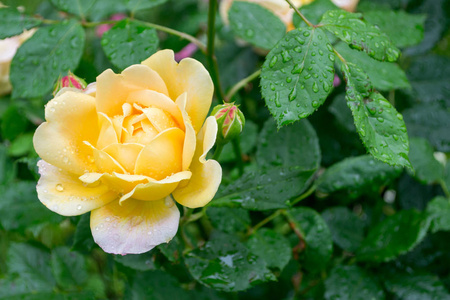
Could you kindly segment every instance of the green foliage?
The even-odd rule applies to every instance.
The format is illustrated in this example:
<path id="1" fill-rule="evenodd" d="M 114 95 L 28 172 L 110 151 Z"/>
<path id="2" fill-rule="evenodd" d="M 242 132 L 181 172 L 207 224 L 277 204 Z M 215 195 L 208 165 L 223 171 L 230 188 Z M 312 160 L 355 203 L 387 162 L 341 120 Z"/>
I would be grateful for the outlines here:
<path id="1" fill-rule="evenodd" d="M 85 34 L 81 25 L 73 20 L 41 28 L 28 40 L 20 47 L 11 64 L 11 72 L 10 77 L 13 88 L 13 98 L 28 98 L 41 97 L 47 94 L 52 88 L 58 77 L 66 74 L 69 70 L 73 70 L 77 67 L 83 51 L 85 39 Z"/>
<path id="2" fill-rule="evenodd" d="M 439 196 L 430 201 L 427 207 L 426 211 L 428 214 L 431 221 L 430 228 L 431 232 L 444 231 L 450 231 L 450 221 L 448 217 L 450 210 L 450 201 L 443 197 Z"/>
<path id="3" fill-rule="evenodd" d="M 38 26 L 41 22 L 38 20 L 29 16 L 22 14 L 15 8 L 0 8 L 0 39 L 6 38 L 21 34 L 24 30 L 32 28 Z"/>
<path id="4" fill-rule="evenodd" d="M 158 49 L 159 42 L 156 30 L 140 22 L 126 19 L 119 22 L 102 36 L 101 44 L 103 49 L 110 60 L 115 65 L 120 69 L 124 69 L 133 64 L 137 64 L 146 59 Z"/>
<path id="5" fill-rule="evenodd" d="M 432 147 L 426 139 L 420 138 L 414 138 L 410 140 L 410 144 L 411 143 L 409 156 L 414 170 L 415 170 L 414 176 L 421 181 L 425 183 L 431 183 L 436 182 L 442 179 L 444 174 L 444 166 L 434 158 L 434 151 Z"/>
<path id="6" fill-rule="evenodd" d="M 52 4 L 57 8 L 65 12 L 84 18 L 89 11 L 97 0 L 51 0 Z"/>
<path id="7" fill-rule="evenodd" d="M 332 88 L 335 56 L 331 45 L 324 31 L 320 28 L 298 28 L 287 33 L 285 37 L 272 49 L 266 57 L 261 74 L 261 92 L 270 111 L 277 122 L 279 128 L 286 125 L 307 117 L 315 111 L 325 100 Z"/>
<path id="8" fill-rule="evenodd" d="M 325 13 L 321 21 L 322 26 L 340 39 L 350 45 L 350 47 L 366 52 L 370 56 L 378 60 L 396 61 L 400 55 L 400 51 L 395 47 L 386 34 L 381 31 L 376 27 L 370 24 L 363 19 L 361 14 L 357 13 L 351 13 L 340 10 L 332 10 Z"/>
<path id="9" fill-rule="evenodd" d="M 302 14 L 310 21 L 314 24 L 319 24 L 322 17 L 327 11 L 332 10 L 339 9 L 331 0 L 317 0 L 310 3 L 299 8 Z M 296 27 L 302 26 L 306 26 L 306 23 L 295 13 L 293 17 L 293 22 Z"/>
<path id="10" fill-rule="evenodd" d="M 265 49 L 272 49 L 284 35 L 286 31 L 286 27 L 282 21 L 270 11 L 255 3 L 243 2 L 234 0 L 229 12 L 229 21 L 232 29 L 236 35 L 255 46 Z"/>

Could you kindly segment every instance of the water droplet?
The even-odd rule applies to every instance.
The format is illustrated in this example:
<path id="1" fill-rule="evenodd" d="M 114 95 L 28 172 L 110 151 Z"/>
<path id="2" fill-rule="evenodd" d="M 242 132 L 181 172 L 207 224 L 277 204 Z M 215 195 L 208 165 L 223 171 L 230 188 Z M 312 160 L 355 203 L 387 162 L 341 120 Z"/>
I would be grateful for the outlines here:
<path id="1" fill-rule="evenodd" d="M 246 32 L 247 37 L 251 38 L 252 37 L 254 36 L 254 31 L 252 29 L 248 29 Z"/>
<path id="2" fill-rule="evenodd" d="M 77 210 L 81 210 L 82 208 L 81 204 L 80 206 L 79 204 L 77 207 Z"/>
<path id="3" fill-rule="evenodd" d="M 310 32 L 308 31 L 306 31 L 302 34 L 306 37 L 310 36 Z"/>
<path id="4" fill-rule="evenodd" d="M 316 56 L 316 52 L 312 51 L 311 54 L 311 56 Z"/>
<path id="5" fill-rule="evenodd" d="M 294 50 L 295 52 L 300 53 L 302 52 L 302 48 L 300 47 L 295 47 Z"/>
<path id="6" fill-rule="evenodd" d="M 292 79 L 291 77 L 286 77 L 286 82 L 289 83 L 293 80 Z"/>
<path id="7" fill-rule="evenodd" d="M 292 101 L 290 102 L 294 101 L 297 96 L 296 86 L 294 86 L 294 87 L 291 91 L 289 95 L 289 101 Z"/>
<path id="8" fill-rule="evenodd" d="M 281 52 L 282 59 L 284 63 L 288 62 L 293 58 L 289 55 L 288 51 L 285 51 Z"/>
<path id="9" fill-rule="evenodd" d="M 319 90 L 319 88 L 316 82 L 314 82 L 312 88 L 315 93 L 317 93 Z"/>
<path id="10" fill-rule="evenodd" d="M 170 197 L 166 197 L 164 201 L 164 202 L 166 206 L 166 207 L 170 208 L 174 206 L 174 202 L 173 201 Z"/>
<path id="11" fill-rule="evenodd" d="M 63 188 L 62 184 L 58 184 L 56 185 L 56 189 L 59 193 L 60 192 L 64 191 L 64 186 Z"/>
<path id="12" fill-rule="evenodd" d="M 269 66 L 270 68 L 274 67 L 274 66 L 278 60 L 278 57 L 277 56 L 273 56 L 271 60 L 270 61 Z"/>
<path id="13" fill-rule="evenodd" d="M 319 102 L 317 101 L 313 101 L 312 103 L 312 107 L 315 108 L 319 107 Z"/>
<path id="14" fill-rule="evenodd" d="M 329 54 L 329 56 L 328 56 L 330 61 L 334 62 L 335 61 L 335 57 L 334 54 Z"/>
<path id="15" fill-rule="evenodd" d="M 327 92 L 329 92 L 330 88 L 330 85 L 326 82 L 324 82 L 323 85 L 324 90 Z"/>
<path id="16" fill-rule="evenodd" d="M 377 119 L 380 123 L 384 122 L 384 119 L 382 117 L 378 117 Z"/>
<path id="17" fill-rule="evenodd" d="M 376 108 L 374 107 L 370 107 L 372 108 L 367 107 L 367 109 L 371 115 L 375 115 L 376 113 Z"/>

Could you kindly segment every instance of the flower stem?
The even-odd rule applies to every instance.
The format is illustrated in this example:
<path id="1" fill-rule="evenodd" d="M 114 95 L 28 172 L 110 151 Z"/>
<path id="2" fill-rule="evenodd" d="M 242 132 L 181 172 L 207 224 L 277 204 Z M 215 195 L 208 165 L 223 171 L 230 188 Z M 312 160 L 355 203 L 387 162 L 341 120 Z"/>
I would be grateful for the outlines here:
<path id="1" fill-rule="evenodd" d="M 281 209 L 279 210 L 277 210 L 273 213 L 264 219 L 254 226 L 250 228 L 249 229 L 247 232 L 247 236 L 249 236 L 263 226 L 274 219 L 283 212 L 282 211 Z"/>
<path id="2" fill-rule="evenodd" d="M 312 194 L 316 189 L 317 187 L 316 185 L 312 185 L 305 193 L 299 196 L 293 200 L 292 199 L 291 206 L 293 206 L 302 200 L 306 198 Z"/>
<path id="3" fill-rule="evenodd" d="M 216 146 L 216 148 L 212 159 L 214 160 L 218 160 L 220 156 L 222 151 L 225 144 L 221 143 L 217 143 Z"/>
<path id="4" fill-rule="evenodd" d="M 206 55 L 209 67 L 211 71 L 211 75 L 215 88 L 215 92 L 219 102 L 225 102 L 223 93 L 220 82 L 218 68 L 217 60 L 214 53 L 215 35 L 215 18 L 218 5 L 217 0 L 209 0 L 208 20 L 207 41 Z"/>
<path id="5" fill-rule="evenodd" d="M 290 0 L 286 0 L 289 4 L 300 17 L 308 26 L 313 27 L 315 26 L 301 13 L 298 9 Z"/>
<path id="6" fill-rule="evenodd" d="M 227 94 L 226 93 L 225 100 L 226 102 L 230 102 L 235 93 L 239 91 L 240 89 L 244 87 L 250 82 L 257 78 L 261 73 L 261 69 L 259 69 L 247 77 L 241 80 L 232 87 Z"/>

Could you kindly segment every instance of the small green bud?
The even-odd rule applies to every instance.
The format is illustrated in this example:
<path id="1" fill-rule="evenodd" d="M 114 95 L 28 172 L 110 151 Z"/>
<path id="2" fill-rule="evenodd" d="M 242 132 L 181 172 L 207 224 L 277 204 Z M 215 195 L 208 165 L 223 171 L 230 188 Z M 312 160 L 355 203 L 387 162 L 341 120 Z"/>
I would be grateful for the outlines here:
<path id="1" fill-rule="evenodd" d="M 76 89 L 83 90 L 85 89 L 87 85 L 85 81 L 72 73 L 72 72 L 69 71 L 67 76 L 61 77 L 63 78 L 60 77 L 55 85 L 53 93 L 54 97 L 62 88 L 72 88 Z"/>
<path id="2" fill-rule="evenodd" d="M 245 124 L 245 118 L 243 114 L 239 109 L 234 103 L 228 103 L 221 105 L 217 105 L 213 110 L 211 114 L 216 118 L 218 125 L 218 133 L 217 138 L 219 143 L 226 143 L 234 139 L 239 136 L 243 129 Z"/>

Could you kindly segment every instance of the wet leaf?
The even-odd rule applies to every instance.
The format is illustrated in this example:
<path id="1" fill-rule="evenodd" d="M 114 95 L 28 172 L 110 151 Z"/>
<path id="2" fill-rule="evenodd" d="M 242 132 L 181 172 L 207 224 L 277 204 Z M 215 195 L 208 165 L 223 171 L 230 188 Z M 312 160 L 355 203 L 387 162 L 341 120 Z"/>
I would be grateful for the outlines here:
<path id="1" fill-rule="evenodd" d="M 0 8 L 0 40 L 3 39 L 21 34 L 24 30 L 33 28 L 41 24 L 41 21 L 37 19 L 30 16 L 25 15 L 21 13 L 15 8 L 3 7 L 5 8 Z"/>
<path id="2" fill-rule="evenodd" d="M 155 251 L 151 251 L 141 254 L 128 254 L 123 256 L 119 255 L 114 256 L 115 261 L 125 266 L 135 270 L 142 271 L 155 270 L 156 268 L 155 264 L 154 263 L 154 259 Z"/>
<path id="3" fill-rule="evenodd" d="M 334 77 L 334 67 L 335 55 L 324 31 L 320 28 L 298 28 L 287 33 L 285 37 L 272 49 L 266 57 L 262 70 L 261 79 L 262 95 L 279 128 L 286 125 L 307 117 L 323 104 L 326 98 L 331 91 Z"/>
<path id="4" fill-rule="evenodd" d="M 441 196 L 438 196 L 428 203 L 426 211 L 431 221 L 430 228 L 431 232 L 444 231 L 450 231 L 450 200 L 445 198 Z"/>
<path id="5" fill-rule="evenodd" d="M 97 0 L 51 0 L 52 4 L 57 8 L 61 10 L 80 17 L 84 19 Z"/>
<path id="6" fill-rule="evenodd" d="M 258 4 L 240 1 L 233 1 L 230 9 L 228 13 L 229 22 L 232 29 L 236 35 L 255 46 L 264 49 L 272 49 L 276 44 L 286 33 L 286 27 L 282 21 L 270 11 Z"/>
<path id="7" fill-rule="evenodd" d="M 444 166 L 434 158 L 434 150 L 427 140 L 422 138 L 411 138 L 410 141 L 410 149 L 409 156 L 413 167 L 415 172 L 414 172 L 413 176 L 421 181 L 422 183 L 429 184 L 437 182 L 443 178 L 444 174 Z"/>
<path id="8" fill-rule="evenodd" d="M 202 247 L 194 250 L 188 253 L 185 258 L 186 264 L 190 272 L 195 279 L 208 287 L 223 291 L 241 291 L 261 283 L 275 280 L 275 277 L 267 268 L 266 262 L 254 254 L 241 243 L 235 237 L 218 232 L 216 232 L 208 242 Z"/>
<path id="9" fill-rule="evenodd" d="M 218 207 L 208 207 L 206 213 L 214 228 L 215 228 L 226 233 L 230 233 L 242 232 L 247 230 L 251 223 L 249 212 L 247 210 L 238 208 Z"/>
<path id="10" fill-rule="evenodd" d="M 154 7 L 165 3 L 168 0 L 124 0 L 124 2 L 127 8 L 132 12 L 136 12 Z"/>
<path id="11" fill-rule="evenodd" d="M 299 7 L 300 12 L 311 22 L 314 24 L 318 24 L 324 14 L 329 10 L 335 10 L 339 8 L 330 0 L 316 0 L 304 5 Z M 293 18 L 293 24 L 297 27 L 306 27 L 307 25 L 298 15 L 294 13 Z"/>

